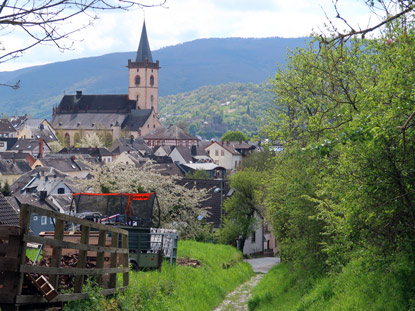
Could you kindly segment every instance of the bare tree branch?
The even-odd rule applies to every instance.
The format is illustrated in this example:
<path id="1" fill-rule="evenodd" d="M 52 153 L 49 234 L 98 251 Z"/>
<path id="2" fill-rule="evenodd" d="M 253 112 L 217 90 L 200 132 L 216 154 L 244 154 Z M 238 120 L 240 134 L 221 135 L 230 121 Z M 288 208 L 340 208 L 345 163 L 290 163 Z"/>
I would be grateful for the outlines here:
<path id="1" fill-rule="evenodd" d="M 22 55 L 23 52 L 40 44 L 47 44 L 51 43 L 61 50 L 71 49 L 73 42 L 71 35 L 91 25 L 93 21 L 98 18 L 96 12 L 107 10 L 127 10 L 135 8 L 146 8 L 165 5 L 166 0 L 56 0 L 39 0 L 33 1 L 11 0 L 4 0 L 0 2 L 0 36 L 6 36 L 17 30 L 22 30 L 27 36 L 28 40 L 25 40 L 25 45 L 11 50 L 7 50 L 7 46 L 0 46 L 0 50 L 5 51 L 0 56 L 0 64 Z M 70 23 L 72 20 L 79 15 L 86 16 L 87 22 L 83 24 Z"/>

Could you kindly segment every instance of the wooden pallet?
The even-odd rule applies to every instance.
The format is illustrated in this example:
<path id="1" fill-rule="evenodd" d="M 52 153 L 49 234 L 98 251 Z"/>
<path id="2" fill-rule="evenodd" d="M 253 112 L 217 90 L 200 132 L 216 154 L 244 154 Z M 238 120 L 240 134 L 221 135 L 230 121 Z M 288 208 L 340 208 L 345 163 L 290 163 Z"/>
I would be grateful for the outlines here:
<path id="1" fill-rule="evenodd" d="M 48 300 L 46 301 L 50 301 L 58 295 L 57 291 L 55 289 L 43 275 L 41 275 L 37 278 L 36 279 L 29 273 L 27 274 L 26 274 L 32 283 L 42 295 L 43 296 Z"/>

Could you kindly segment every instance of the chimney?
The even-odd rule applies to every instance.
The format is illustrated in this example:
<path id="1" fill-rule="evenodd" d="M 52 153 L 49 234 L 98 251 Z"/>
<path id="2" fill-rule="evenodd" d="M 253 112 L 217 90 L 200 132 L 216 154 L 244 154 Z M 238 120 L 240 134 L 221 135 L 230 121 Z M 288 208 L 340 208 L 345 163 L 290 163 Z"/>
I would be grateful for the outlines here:
<path id="1" fill-rule="evenodd" d="M 41 138 L 39 138 L 39 156 L 37 157 L 42 158 L 43 158 L 43 139 Z"/>
<path id="2" fill-rule="evenodd" d="M 40 191 L 39 194 L 39 199 L 41 200 L 45 200 L 47 196 L 47 191 Z"/>
<path id="3" fill-rule="evenodd" d="M 191 154 L 192 156 L 196 156 L 197 154 L 196 146 L 194 145 L 192 145 L 191 148 Z"/>
<path id="4" fill-rule="evenodd" d="M 76 91 L 76 99 L 79 99 L 82 95 L 82 91 Z"/>

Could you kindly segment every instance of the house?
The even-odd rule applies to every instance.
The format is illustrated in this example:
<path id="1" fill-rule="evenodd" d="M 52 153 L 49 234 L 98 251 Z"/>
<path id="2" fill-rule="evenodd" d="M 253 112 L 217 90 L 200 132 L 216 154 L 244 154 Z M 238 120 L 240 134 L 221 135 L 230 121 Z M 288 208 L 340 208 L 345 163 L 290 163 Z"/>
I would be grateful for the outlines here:
<path id="1" fill-rule="evenodd" d="M 50 123 L 45 119 L 38 119 L 30 118 L 26 116 L 13 117 L 11 122 L 15 128 L 18 132 L 18 139 L 37 139 L 41 138 L 48 143 L 54 141 L 58 141 L 55 131 Z"/>
<path id="2" fill-rule="evenodd" d="M 0 152 L 6 152 L 10 150 L 12 146 L 16 143 L 18 139 L 17 137 L 11 138 L 0 137 Z"/>
<path id="3" fill-rule="evenodd" d="M 115 157 L 109 150 L 104 147 L 87 148 L 81 147 L 78 148 L 74 147 L 66 147 L 64 148 L 58 152 L 58 154 L 79 155 L 89 155 L 94 158 L 99 162 L 106 163 L 111 163 Z"/>
<path id="4" fill-rule="evenodd" d="M 36 158 L 40 158 L 44 156 L 46 154 L 50 154 L 51 150 L 49 146 L 46 142 L 44 142 L 42 138 L 38 138 L 40 139 L 21 139 L 17 140 L 15 144 L 9 149 L 10 152 L 23 153 L 29 153 L 32 157 Z"/>
<path id="5" fill-rule="evenodd" d="M 178 165 L 183 171 L 185 175 L 188 173 L 192 173 L 196 171 L 201 170 L 206 171 L 209 176 L 209 178 L 216 179 L 220 178 L 221 179 L 227 178 L 226 177 L 226 169 L 213 163 L 185 163 L 183 164 L 178 164 Z"/>
<path id="6" fill-rule="evenodd" d="M 113 163 L 117 163 L 132 164 L 139 168 L 141 166 L 150 159 L 146 158 L 143 158 L 139 152 L 135 151 L 136 152 L 125 151 L 116 157 L 116 158 L 113 162 Z"/>
<path id="7" fill-rule="evenodd" d="M 142 157 L 148 157 L 152 154 L 152 150 L 147 145 L 142 138 L 120 138 L 115 141 L 109 150 L 112 154 L 116 155 L 120 155 L 124 152 L 131 152 L 131 153 L 135 152 L 139 153 Z"/>
<path id="8" fill-rule="evenodd" d="M 169 156 L 171 152 L 171 146 L 170 146 L 160 145 L 162 146 L 157 146 L 153 147 L 153 152 L 154 156 L 161 157 Z"/>
<path id="9" fill-rule="evenodd" d="M 37 159 L 31 167 L 33 169 L 37 167 L 51 167 L 60 171 L 66 174 L 72 178 L 86 178 L 89 173 L 91 169 L 91 164 L 100 164 L 96 158 L 89 155 L 83 155 L 79 157 L 69 154 L 51 154 L 43 158 Z"/>
<path id="10" fill-rule="evenodd" d="M 0 159 L 9 160 L 26 160 L 29 164 L 31 166 L 35 163 L 36 159 L 29 153 L 25 153 L 5 152 L 0 152 Z"/>
<path id="11" fill-rule="evenodd" d="M 200 207 L 207 210 L 207 213 L 202 213 L 199 217 L 200 219 L 204 219 L 213 226 L 214 229 L 218 229 L 221 224 L 221 219 L 224 212 L 223 209 L 223 202 L 232 195 L 233 191 L 230 187 L 229 182 L 225 180 L 201 179 L 190 179 L 184 178 L 176 181 L 178 184 L 186 187 L 190 189 L 191 188 L 195 187 L 200 190 L 207 190 L 207 199 L 201 202 L 200 203 Z"/>
<path id="12" fill-rule="evenodd" d="M 171 124 L 168 126 L 161 126 L 142 136 L 147 145 L 151 147 L 158 146 L 185 146 L 189 147 L 198 144 L 199 139 L 187 133 L 182 129 L 177 126 Z"/>
<path id="13" fill-rule="evenodd" d="M 18 134 L 17 130 L 13 127 L 12 123 L 7 119 L 0 119 L 0 138 L 17 138 Z"/>
<path id="14" fill-rule="evenodd" d="M 178 146 L 174 147 L 172 151 L 170 152 L 169 157 L 171 157 L 173 161 L 173 162 L 177 162 L 181 164 L 190 163 L 210 163 L 214 161 L 212 160 L 204 149 L 195 145 L 190 146 L 192 147 Z"/>
<path id="15" fill-rule="evenodd" d="M 235 149 L 233 144 L 229 142 L 223 142 L 219 143 L 219 142 L 214 141 L 205 148 L 206 151 L 212 159 L 214 163 L 227 169 L 228 170 L 234 170 L 238 168 L 242 163 L 242 154 Z"/>
<path id="16" fill-rule="evenodd" d="M 58 106 L 53 108 L 53 117 L 51 123 L 57 132 L 61 133 L 67 146 L 73 146 L 80 141 L 80 137 L 85 134 L 99 133 L 115 140 L 123 136 L 137 138 L 160 126 L 158 111 L 158 79 L 159 61 L 153 62 L 147 35 L 146 27 L 144 22 L 135 61 L 128 60 L 128 94 L 118 95 L 86 95 L 81 91 L 77 91 L 75 95 L 64 95 Z"/>
<path id="17" fill-rule="evenodd" d="M 68 175 L 54 168 L 50 167 L 38 167 L 19 177 L 10 187 L 11 190 L 14 195 L 20 194 L 31 195 L 35 194 L 40 197 L 40 191 L 44 191 L 46 196 L 57 194 L 65 194 L 69 193 L 80 192 L 79 191 L 70 179 Z"/>
<path id="18" fill-rule="evenodd" d="M 14 208 L 9 202 L 7 198 L 0 193 L 0 225 L 19 225 L 19 215 L 20 213 L 18 208 Z"/>
<path id="19" fill-rule="evenodd" d="M 1 183 L 3 186 L 6 182 L 10 185 L 11 185 L 19 178 L 24 174 L 31 171 L 32 170 L 29 164 L 26 160 L 22 159 L 0 159 L 0 165 Z"/>

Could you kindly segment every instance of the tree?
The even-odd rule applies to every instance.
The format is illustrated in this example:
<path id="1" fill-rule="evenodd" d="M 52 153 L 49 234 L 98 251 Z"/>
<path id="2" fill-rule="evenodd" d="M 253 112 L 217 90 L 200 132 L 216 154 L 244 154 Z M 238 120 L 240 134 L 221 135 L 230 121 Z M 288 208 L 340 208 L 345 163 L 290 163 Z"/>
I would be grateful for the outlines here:
<path id="1" fill-rule="evenodd" d="M 203 209 L 199 206 L 200 202 L 206 199 L 206 192 L 195 188 L 188 189 L 184 186 L 179 185 L 174 181 L 179 177 L 171 176 L 163 176 L 157 172 L 157 166 L 149 162 L 139 168 L 131 164 L 117 163 L 110 163 L 100 166 L 99 165 L 93 166 L 90 172 L 91 179 L 78 181 L 83 192 L 94 192 L 101 193 L 105 192 L 120 193 L 156 192 L 160 204 L 161 212 L 160 221 L 162 227 L 176 229 L 178 230 L 182 238 L 196 238 L 204 228 L 204 223 L 198 220 L 198 216 L 210 212 Z M 155 208 L 155 213 L 154 217 L 157 219 L 158 215 Z"/>
<path id="2" fill-rule="evenodd" d="M 211 178 L 209 174 L 206 170 L 200 169 L 196 169 L 196 170 L 188 172 L 185 177 L 187 178 L 194 179 L 209 179 Z"/>
<path id="3" fill-rule="evenodd" d="M 52 153 L 56 153 L 63 149 L 62 145 L 58 142 L 60 141 L 52 141 L 48 143 L 48 145 L 50 148 Z"/>
<path id="4" fill-rule="evenodd" d="M 10 186 L 7 180 L 6 180 L 4 184 L 1 188 L 1 193 L 5 196 L 11 196 L 11 191 Z"/>
<path id="5" fill-rule="evenodd" d="M 243 141 L 248 142 L 249 140 L 249 138 L 243 133 L 239 131 L 229 131 L 225 133 L 224 133 L 222 137 L 221 136 L 221 141 Z"/>
<path id="6" fill-rule="evenodd" d="M 107 1 L 101 0 L 50 0 L 28 1 L 17 1 L 3 0 L 0 4 L 0 36 L 4 36 L 16 31 L 26 34 L 26 40 L 21 41 L 25 43 L 15 50 L 11 50 L 6 46 L 0 42 L 0 50 L 4 51 L 0 56 L 0 63 L 5 62 L 17 57 L 21 56 L 23 52 L 39 44 L 51 44 L 55 46 L 60 50 L 71 49 L 73 42 L 72 35 L 88 26 L 92 25 L 94 20 L 98 19 L 97 12 L 105 10 L 127 10 L 136 7 L 142 8 L 149 7 L 160 6 L 164 4 L 166 0 L 155 0 L 145 4 L 140 1 L 128 0 L 111 0 Z M 87 21 L 81 24 L 74 22 L 75 17 L 83 16 Z M 14 87 L 18 87 L 18 83 Z"/>
<path id="7" fill-rule="evenodd" d="M 393 259 L 401 252 L 412 257 L 415 252 L 415 243 L 413 239 L 415 232 L 415 162 L 413 158 L 415 153 L 414 108 L 415 59 L 411 48 L 415 42 L 414 6 L 412 1 L 379 1 L 379 3 L 393 5 L 397 13 L 393 14 L 387 9 L 384 21 L 373 27 L 344 34 L 331 31 L 329 37 L 316 36 L 315 41 L 291 54 L 285 68 L 279 69 L 273 82 L 276 96 L 276 106 L 269 117 L 266 132 L 271 139 L 277 138 L 285 143 L 283 155 L 275 162 L 275 167 L 265 180 L 264 200 L 282 249 L 290 252 L 289 259 L 303 261 L 301 249 L 307 249 L 314 256 L 309 256 L 316 266 L 326 257 L 329 269 L 341 269 L 354 255 L 364 253 L 382 260 Z M 355 34 L 366 35 L 376 28 L 379 32 L 376 37 L 369 39 L 355 38 Z"/>
<path id="8" fill-rule="evenodd" d="M 94 133 L 86 134 L 81 138 L 79 145 L 80 147 L 91 148 L 99 147 L 103 147 L 105 146 L 103 142 L 100 137 L 95 133 L 97 132 L 92 132 Z"/>
<path id="9" fill-rule="evenodd" d="M 260 178 L 257 172 L 251 169 L 243 170 L 231 176 L 231 187 L 235 189 L 235 191 L 231 198 L 227 199 L 224 203 L 224 214 L 221 227 L 217 233 L 219 241 L 225 244 L 237 245 L 237 240 L 241 241 L 238 245 L 240 250 L 243 250 L 245 241 L 252 231 L 255 231 L 257 225 L 258 219 L 256 216 L 262 214 L 258 206 L 258 200 L 256 194 L 260 186 Z"/>

